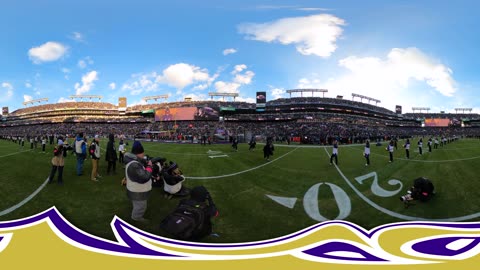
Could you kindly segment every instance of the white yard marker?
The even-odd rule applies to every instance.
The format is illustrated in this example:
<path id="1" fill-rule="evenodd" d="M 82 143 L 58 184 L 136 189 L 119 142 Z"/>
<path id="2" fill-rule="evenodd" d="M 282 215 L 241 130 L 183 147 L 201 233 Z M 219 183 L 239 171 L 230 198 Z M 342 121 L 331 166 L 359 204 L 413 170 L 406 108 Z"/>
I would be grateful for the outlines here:
<path id="1" fill-rule="evenodd" d="M 212 159 L 215 158 L 224 157 L 228 157 L 228 155 L 219 155 L 215 156 L 210 156 L 208 157 Z"/>

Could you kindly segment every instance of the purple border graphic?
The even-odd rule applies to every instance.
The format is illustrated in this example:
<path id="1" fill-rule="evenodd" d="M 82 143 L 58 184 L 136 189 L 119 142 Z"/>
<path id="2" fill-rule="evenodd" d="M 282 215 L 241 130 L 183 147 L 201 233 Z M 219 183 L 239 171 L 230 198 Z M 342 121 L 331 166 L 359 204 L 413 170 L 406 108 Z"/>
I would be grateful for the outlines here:
<path id="1" fill-rule="evenodd" d="M 347 227 L 369 239 L 384 230 L 395 228 L 417 227 L 419 226 L 433 228 L 480 230 L 480 223 L 449 223 L 427 222 L 407 222 L 384 225 L 368 231 L 357 225 L 344 221 L 327 221 L 292 234 L 274 239 L 249 243 L 221 244 L 195 243 L 178 241 L 157 236 L 144 232 L 134 227 L 118 218 L 114 218 L 112 226 L 117 235 L 124 243 L 115 242 L 97 237 L 84 232 L 73 226 L 53 207 L 41 213 L 21 220 L 0 222 L 0 230 L 18 229 L 25 226 L 33 225 L 39 222 L 50 220 L 54 227 L 67 238 L 77 244 L 97 250 L 116 253 L 120 255 L 147 256 L 154 258 L 174 258 L 195 259 L 195 254 L 184 256 L 172 253 L 161 252 L 145 246 L 135 241 L 126 231 L 130 231 L 148 240 L 155 241 L 162 244 L 168 244 L 186 248 L 220 249 L 245 248 L 259 248 L 274 244 L 279 244 L 308 234 L 325 226 L 342 225 Z M 362 247 L 332 239 L 317 246 L 306 248 L 301 253 L 314 257 L 327 259 L 340 262 L 359 262 L 370 263 L 387 262 L 395 263 L 393 254 L 391 258 L 384 258 L 377 254 L 373 255 L 370 251 L 365 251 Z M 411 249 L 422 255 L 430 256 L 456 256 L 471 250 L 480 245 L 480 237 L 451 236 L 445 237 L 440 237 L 414 243 Z M 456 250 L 449 249 L 448 244 L 464 239 L 469 240 L 469 244 Z M 356 254 L 349 257 L 335 254 Z M 299 250 L 290 252 L 293 256 Z M 0 242 L 5 239 L 1 235 Z M 343 253 L 331 253 L 333 252 L 345 252 Z"/>

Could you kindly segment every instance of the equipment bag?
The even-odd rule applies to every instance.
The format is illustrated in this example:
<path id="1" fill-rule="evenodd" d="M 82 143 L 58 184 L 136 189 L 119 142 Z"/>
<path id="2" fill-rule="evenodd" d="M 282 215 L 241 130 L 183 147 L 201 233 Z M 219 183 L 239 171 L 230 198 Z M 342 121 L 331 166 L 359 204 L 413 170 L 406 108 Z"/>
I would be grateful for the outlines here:
<path id="1" fill-rule="evenodd" d="M 205 215 L 204 209 L 206 208 L 205 204 L 197 204 L 193 205 L 187 204 L 180 204 L 174 212 L 169 215 L 161 222 L 160 227 L 165 231 L 173 236 L 178 239 L 185 240 L 190 239 L 195 236 L 195 232 L 200 231 L 204 223 Z"/>

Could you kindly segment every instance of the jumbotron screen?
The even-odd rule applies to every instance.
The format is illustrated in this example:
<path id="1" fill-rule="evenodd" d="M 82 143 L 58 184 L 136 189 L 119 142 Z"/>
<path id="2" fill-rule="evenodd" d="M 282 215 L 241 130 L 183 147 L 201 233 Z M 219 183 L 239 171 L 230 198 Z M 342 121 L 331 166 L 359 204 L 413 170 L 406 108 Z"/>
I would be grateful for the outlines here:
<path id="1" fill-rule="evenodd" d="M 425 126 L 430 127 L 448 127 L 450 123 L 450 119 L 443 119 L 437 118 L 434 118 L 430 119 L 425 119 L 424 122 Z"/>
<path id="2" fill-rule="evenodd" d="M 215 110 L 209 107 L 188 107 L 168 108 L 163 109 L 157 109 L 155 112 L 155 121 L 174 121 L 195 120 L 219 120 L 219 113 Z"/>

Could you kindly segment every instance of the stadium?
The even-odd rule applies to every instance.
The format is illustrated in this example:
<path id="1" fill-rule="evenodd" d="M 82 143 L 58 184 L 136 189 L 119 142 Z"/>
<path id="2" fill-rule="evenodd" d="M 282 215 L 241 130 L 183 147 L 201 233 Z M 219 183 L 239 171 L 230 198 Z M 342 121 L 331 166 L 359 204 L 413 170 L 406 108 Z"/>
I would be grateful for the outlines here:
<path id="1" fill-rule="evenodd" d="M 220 214 L 213 221 L 213 233 L 201 241 L 226 243 L 256 241 L 278 237 L 298 231 L 319 222 L 338 219 L 353 222 L 367 229 L 393 222 L 421 220 L 444 221 L 479 221 L 480 209 L 477 195 L 480 152 L 480 115 L 467 108 L 452 108 L 456 113 L 432 112 L 426 107 L 411 108 L 413 112 L 403 113 L 401 104 L 392 111 L 381 106 L 381 100 L 352 93 L 351 97 L 325 97 L 326 89 L 294 89 L 286 91 L 291 97 L 267 101 L 266 92 L 257 92 L 256 103 L 234 101 L 236 94 L 210 93 L 212 100 L 169 102 L 167 96 L 144 97 L 144 104 L 128 106 L 126 98 L 119 98 L 118 104 L 102 102 L 102 96 L 71 96 L 72 102 L 50 103 L 45 99 L 27 101 L 24 108 L 9 112 L 4 106 L 0 134 L 2 181 L 0 209 L 0 220 L 12 220 L 27 217 L 55 206 L 72 224 L 91 234 L 109 239 L 115 238 L 110 226 L 111 219 L 116 216 L 147 232 L 164 236 L 159 224 L 176 206 L 181 198 L 165 196 L 163 185 L 153 187 L 145 215 L 147 223 L 130 219 L 131 205 L 121 181 L 125 174 L 124 166 L 117 161 L 115 173 L 107 174 L 107 163 L 104 158 L 109 134 L 114 134 L 115 150 L 120 140 L 125 141 L 128 153 L 136 141 L 140 141 L 149 157 L 162 157 L 179 165 L 186 179 L 183 185 L 189 188 L 203 184 L 209 191 Z M 84 165 L 84 175 L 77 176 L 74 151 L 67 152 L 62 184 L 49 183 L 52 154 L 59 138 L 73 146 L 79 132 L 84 134 L 89 144 L 96 135 L 100 137 L 101 157 L 99 161 L 99 174 L 104 176 L 98 181 L 90 181 L 91 165 L 89 156 Z M 427 201 L 414 200 L 406 204 L 400 200 L 419 177 L 429 178 L 435 188 L 434 195 Z M 273 156 L 266 161 L 263 149 L 266 144 L 274 144 Z M 370 159 L 366 165 L 365 146 L 367 139 L 371 144 Z M 338 162 L 330 162 L 334 143 L 338 148 Z M 412 146 L 408 159 L 405 150 L 407 138 Z M 238 149 L 232 148 L 233 141 L 239 141 Z M 234 98 L 228 102 L 213 97 Z M 417 145 L 423 139 L 423 154 Z M 259 144 L 251 150 L 252 140 Z M 47 146 L 42 149 L 42 139 Z"/>

